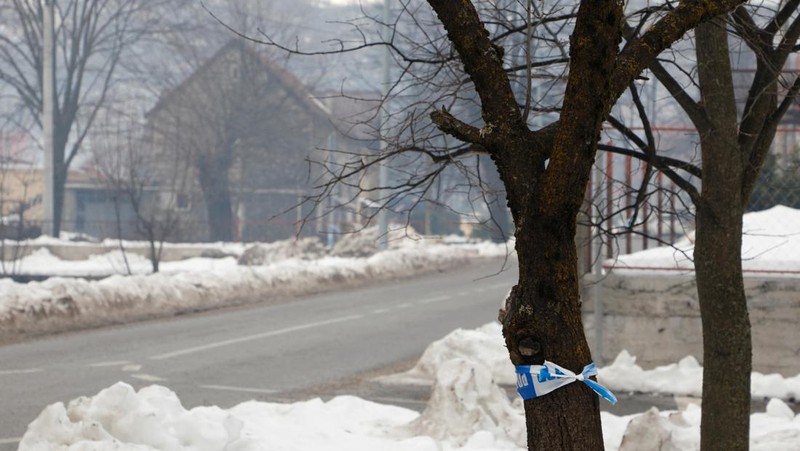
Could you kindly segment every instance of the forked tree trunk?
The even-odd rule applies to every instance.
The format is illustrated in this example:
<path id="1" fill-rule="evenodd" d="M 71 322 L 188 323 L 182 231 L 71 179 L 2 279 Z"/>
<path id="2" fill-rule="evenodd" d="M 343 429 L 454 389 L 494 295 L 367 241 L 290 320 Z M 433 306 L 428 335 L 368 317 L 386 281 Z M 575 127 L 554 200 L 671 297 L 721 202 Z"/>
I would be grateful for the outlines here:
<path id="1" fill-rule="evenodd" d="M 486 33 L 472 4 L 467 1 L 429 0 L 446 29 L 481 97 L 484 128 L 478 131 L 458 122 L 445 111 L 435 114 L 432 119 L 444 130 L 468 142 L 480 142 L 494 159 L 506 189 L 509 204 L 515 223 L 516 249 L 519 262 L 519 282 L 512 290 L 508 308 L 503 318 L 503 332 L 512 363 L 519 365 L 541 364 L 545 359 L 578 374 L 592 360 L 582 326 L 575 242 L 576 218 L 582 203 L 603 121 L 611 105 L 610 82 L 620 39 L 622 4 L 616 0 L 582 2 L 577 17 L 570 53 L 570 73 L 559 125 L 552 136 L 546 133 L 533 136 L 521 115 L 502 64 L 502 49 L 485 39 Z M 528 449 L 603 450 L 598 396 L 583 384 L 573 383 L 546 395 L 525 401 Z"/>
<path id="2" fill-rule="evenodd" d="M 504 184 L 515 225 L 516 249 L 519 261 L 519 282 L 512 290 L 507 309 L 501 315 L 504 336 L 511 360 L 516 365 L 540 364 L 546 360 L 577 373 L 592 361 L 582 325 L 575 242 L 576 218 L 583 201 L 602 126 L 611 106 L 641 70 L 665 48 L 699 23 L 736 6 L 741 0 L 706 2 L 683 2 L 656 24 L 637 42 L 629 43 L 620 54 L 619 47 L 622 25 L 622 2 L 618 0 L 581 1 L 570 41 L 569 75 L 558 123 L 532 132 L 522 117 L 503 65 L 503 50 L 490 40 L 473 4 L 467 0 L 428 0 L 442 23 L 480 97 L 484 126 L 480 129 L 460 121 L 444 109 L 431 114 L 432 121 L 445 133 L 483 148 L 495 161 Z M 603 450 L 598 396 L 582 383 L 572 383 L 543 396 L 525 401 L 528 449 Z"/>
<path id="3" fill-rule="evenodd" d="M 697 209 L 697 225 L 694 257 L 703 331 L 704 363 L 701 432 L 701 450 L 746 450 L 749 446 L 751 347 L 751 330 L 742 275 L 741 250 L 744 163 L 738 143 L 738 124 L 724 19 L 699 26 L 696 30 L 699 81 L 706 112 L 710 123 L 709 129 L 700 131 L 703 171 L 702 191 Z"/>

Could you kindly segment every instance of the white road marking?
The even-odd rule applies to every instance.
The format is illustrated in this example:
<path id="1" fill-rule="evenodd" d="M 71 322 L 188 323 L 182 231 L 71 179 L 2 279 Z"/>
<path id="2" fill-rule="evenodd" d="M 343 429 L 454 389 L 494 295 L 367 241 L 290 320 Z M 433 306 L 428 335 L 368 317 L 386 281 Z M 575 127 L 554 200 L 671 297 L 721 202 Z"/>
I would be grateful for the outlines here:
<path id="1" fill-rule="evenodd" d="M 469 295 L 470 293 L 466 291 L 461 291 L 456 294 L 457 297 L 463 297 Z"/>
<path id="2" fill-rule="evenodd" d="M 157 382 L 166 381 L 166 379 L 157 376 L 146 374 L 132 374 L 131 377 L 137 379 L 146 381 L 151 382 Z"/>
<path id="3" fill-rule="evenodd" d="M 134 364 L 129 364 L 131 365 L 127 365 L 122 368 L 122 371 L 128 372 L 132 372 L 139 371 L 142 367 L 142 365 Z"/>
<path id="4" fill-rule="evenodd" d="M 377 309 L 372 311 L 371 314 L 381 314 L 389 312 L 389 309 L 383 308 L 379 309 Z"/>
<path id="5" fill-rule="evenodd" d="M 200 385 L 199 388 L 203 388 L 207 389 L 227 391 L 255 393 L 272 394 L 280 392 L 278 390 L 265 389 L 242 387 L 237 387 L 218 385 Z"/>
<path id="6" fill-rule="evenodd" d="M 402 303 L 404 304 L 399 304 L 395 306 L 395 308 L 400 309 L 409 308 L 413 306 L 413 304 L 409 303 Z"/>
<path id="7" fill-rule="evenodd" d="M 22 438 L 20 437 L 16 437 L 18 438 L 12 438 L 0 439 L 0 444 L 12 444 L 20 442 Z"/>
<path id="8" fill-rule="evenodd" d="M 251 335 L 217 342 L 195 347 L 175 351 L 150 357 L 150 359 L 157 360 L 163 360 L 175 357 L 204 351 L 217 348 L 246 342 L 285 334 L 293 332 L 332 324 L 364 318 L 364 315 L 352 315 L 348 316 L 294 326 L 269 332 Z"/>
<path id="9" fill-rule="evenodd" d="M 90 364 L 88 365 L 91 367 L 100 367 L 121 366 L 126 365 L 132 363 L 129 361 L 125 360 L 123 361 L 117 361 L 101 362 Z"/>
<path id="10" fill-rule="evenodd" d="M 0 376 L 3 375 L 28 374 L 41 372 L 44 370 L 36 368 L 35 368 L 33 369 L 29 369 L 7 370 L 0 370 Z"/>
<path id="11" fill-rule="evenodd" d="M 444 301 L 447 300 L 452 299 L 452 295 L 443 295 L 445 296 L 440 296 L 421 300 L 417 301 L 417 304 L 426 304 Z"/>

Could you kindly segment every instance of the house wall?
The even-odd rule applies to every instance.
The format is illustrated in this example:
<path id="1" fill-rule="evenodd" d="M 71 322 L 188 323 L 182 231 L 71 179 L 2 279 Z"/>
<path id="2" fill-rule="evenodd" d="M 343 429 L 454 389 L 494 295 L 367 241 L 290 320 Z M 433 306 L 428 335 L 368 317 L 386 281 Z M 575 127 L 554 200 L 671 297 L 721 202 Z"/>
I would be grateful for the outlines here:
<path id="1" fill-rule="evenodd" d="M 612 272 L 601 280 L 601 295 L 603 302 L 603 322 L 602 359 L 609 364 L 621 350 L 627 350 L 637 358 L 637 364 L 647 368 L 676 362 L 687 355 L 692 355 L 702 363 L 702 330 L 694 276 L 690 274 L 617 274 Z M 778 372 L 786 376 L 796 376 L 800 371 L 800 278 L 746 277 L 745 282 L 752 326 L 754 370 L 764 373 Z M 595 353 L 594 277 L 588 275 L 584 285 L 583 314 L 587 337 Z"/>
<path id="2" fill-rule="evenodd" d="M 101 238 L 142 239 L 136 229 L 136 215 L 128 199 L 121 193 L 115 193 L 111 190 L 100 188 L 74 188 L 68 187 L 65 192 L 62 228 L 66 231 L 86 234 L 93 237 Z"/>
<path id="3" fill-rule="evenodd" d="M 216 219 L 208 216 L 198 162 L 212 161 L 211 167 L 226 167 L 234 219 L 234 238 L 264 241 L 289 238 L 296 233 L 294 215 L 281 215 L 296 204 L 298 197 L 295 193 L 311 194 L 319 170 L 308 163 L 333 129 L 328 120 L 308 108 L 308 103 L 296 92 L 296 86 L 286 86 L 286 73 L 276 74 L 254 53 L 233 45 L 197 71 L 182 85 L 163 99 L 149 117 L 155 165 L 164 191 L 184 190 L 192 199 L 191 207 L 183 211 L 184 223 L 192 227 L 182 230 L 181 239 L 189 241 L 203 241 L 209 238 L 209 222 Z"/>
<path id="4" fill-rule="evenodd" d="M 41 170 L 32 166 L 24 167 L 10 167 L 0 162 L 0 214 L 4 217 L 18 214 L 20 209 L 24 210 L 23 214 L 26 221 L 41 221 L 42 215 L 41 199 L 43 188 L 42 174 Z"/>

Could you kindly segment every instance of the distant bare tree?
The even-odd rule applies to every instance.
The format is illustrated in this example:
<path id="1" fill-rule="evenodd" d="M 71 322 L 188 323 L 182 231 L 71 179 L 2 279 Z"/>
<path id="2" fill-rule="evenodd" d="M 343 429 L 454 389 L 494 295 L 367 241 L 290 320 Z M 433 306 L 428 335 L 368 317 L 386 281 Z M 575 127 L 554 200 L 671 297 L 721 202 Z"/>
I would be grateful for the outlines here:
<path id="1" fill-rule="evenodd" d="M 63 208 L 64 187 L 68 169 L 78 154 L 101 109 L 109 102 L 118 75 L 124 66 L 133 64 L 133 60 L 125 61 L 126 51 L 143 37 L 157 30 L 165 15 L 158 9 L 169 2 L 162 0 L 55 0 L 55 38 L 56 94 L 54 142 L 54 235 L 60 233 Z M 24 114 L 18 125 L 25 129 L 41 128 L 42 94 L 42 39 L 43 3 L 39 0 L 8 0 L 0 3 L 0 90 L 10 90 L 17 106 L 12 111 Z"/>
<path id="2" fill-rule="evenodd" d="M 113 122 L 97 129 L 92 137 L 93 163 L 108 190 L 112 193 L 117 222 L 117 228 L 121 243 L 122 227 L 120 209 L 130 207 L 135 217 L 135 231 L 149 243 L 148 258 L 154 273 L 158 271 L 165 240 L 178 237 L 181 226 L 181 218 L 177 208 L 178 200 L 173 193 L 183 192 L 182 187 L 187 183 L 188 175 L 181 165 L 170 166 L 172 172 L 170 177 L 160 177 L 164 168 L 157 170 L 154 165 L 158 164 L 148 146 L 144 133 L 144 127 L 132 120 L 125 121 L 117 119 Z"/>

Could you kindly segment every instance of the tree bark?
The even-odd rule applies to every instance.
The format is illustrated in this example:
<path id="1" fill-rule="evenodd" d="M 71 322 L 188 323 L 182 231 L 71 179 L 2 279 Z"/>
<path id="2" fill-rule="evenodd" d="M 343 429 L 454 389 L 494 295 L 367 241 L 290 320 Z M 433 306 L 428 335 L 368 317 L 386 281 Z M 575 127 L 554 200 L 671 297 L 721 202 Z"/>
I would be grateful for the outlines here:
<path id="1" fill-rule="evenodd" d="M 232 209 L 233 205 L 228 174 L 229 165 L 225 165 L 221 158 L 205 158 L 198 166 L 198 180 L 203 193 L 206 209 L 210 241 L 233 241 L 233 214 Z"/>
<path id="2" fill-rule="evenodd" d="M 694 257 L 703 331 L 704 363 L 701 432 L 701 449 L 747 450 L 749 446 L 751 347 L 751 330 L 743 281 L 741 259 L 742 214 L 744 204 L 742 190 L 745 164 L 738 142 L 738 123 L 724 18 L 718 19 L 696 28 L 698 72 L 703 104 L 710 123 L 710 129 L 700 131 L 703 169 L 702 191 L 697 209 L 697 224 Z"/>
<path id="3" fill-rule="evenodd" d="M 65 188 L 68 168 L 63 164 L 58 164 L 57 161 L 54 169 L 53 194 L 53 225 L 52 229 L 54 237 L 58 237 L 62 228 L 63 218 L 63 211 Z"/>
<path id="4" fill-rule="evenodd" d="M 621 3 L 614 0 L 582 2 L 578 15 L 570 49 L 570 73 L 560 122 L 553 139 L 542 143 L 532 136 L 522 118 L 502 66 L 502 51 L 485 39 L 486 33 L 475 14 L 463 14 L 465 10 L 474 9 L 468 1 L 430 1 L 443 23 L 481 97 L 482 116 L 486 125 L 479 135 L 497 165 L 507 191 L 508 200 L 516 225 L 516 249 L 519 261 L 519 282 L 512 290 L 507 312 L 503 318 L 504 336 L 514 365 L 541 364 L 545 359 L 578 373 L 592 360 L 582 325 L 575 242 L 576 220 L 590 172 L 602 123 L 613 100 L 610 85 L 620 35 Z M 529 449 L 565 449 L 602 450 L 603 446 L 598 397 L 584 384 L 571 384 L 545 396 L 524 401 Z M 440 126 L 467 139 L 470 131 L 455 124 L 442 112 L 439 116 Z M 545 171 L 545 160 L 550 157 L 549 167 Z"/>
<path id="5" fill-rule="evenodd" d="M 592 360 L 582 324 L 577 268 L 577 254 L 574 241 L 575 229 L 575 215 L 565 213 L 555 217 L 529 214 L 523 219 L 518 211 L 517 220 L 527 224 L 526 234 L 518 234 L 516 249 L 519 262 L 519 282 L 512 290 L 508 312 L 503 321 L 506 343 L 514 364 L 540 364 L 546 359 L 577 372 Z M 583 384 L 571 384 L 542 397 L 524 401 L 525 407 L 529 449 L 571 449 L 602 450 L 603 446 L 598 396 Z"/>
<path id="6" fill-rule="evenodd" d="M 65 189 L 69 171 L 69 165 L 67 164 L 65 150 L 68 142 L 69 128 L 62 123 L 63 120 L 69 120 L 70 116 L 65 119 L 55 121 L 54 139 L 53 146 L 53 158 L 54 162 L 53 167 L 54 174 L 53 187 L 53 225 L 52 229 L 54 237 L 58 237 L 63 227 L 63 212 Z M 56 106 L 56 112 L 62 111 Z"/>

